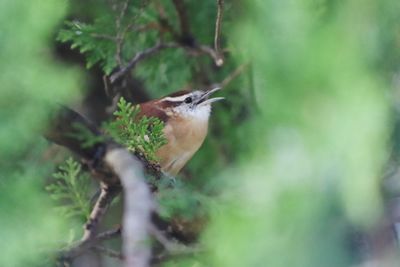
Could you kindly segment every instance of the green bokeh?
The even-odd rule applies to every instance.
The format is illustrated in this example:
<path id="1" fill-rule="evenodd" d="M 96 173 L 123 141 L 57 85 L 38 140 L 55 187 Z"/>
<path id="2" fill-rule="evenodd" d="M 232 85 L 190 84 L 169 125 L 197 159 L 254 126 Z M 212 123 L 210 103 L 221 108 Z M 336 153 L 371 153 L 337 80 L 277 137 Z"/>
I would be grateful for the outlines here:
<path id="1" fill-rule="evenodd" d="M 46 124 L 49 111 L 49 104 L 66 102 L 76 94 L 77 78 L 75 71 L 70 70 L 60 64 L 51 56 L 52 52 L 49 48 L 52 41 L 54 28 L 62 20 L 66 10 L 67 1 L 46 1 L 1 0 L 0 6 L 0 139 L 0 266 L 43 266 L 43 261 L 48 260 L 47 254 L 56 248 L 56 243 L 66 236 L 68 231 L 61 218 L 54 213 L 48 198 L 43 190 L 44 179 L 49 172 L 49 166 L 43 158 L 43 151 L 45 144 L 40 132 Z"/>
<path id="2" fill-rule="evenodd" d="M 302 266 L 349 266 L 354 261 L 356 252 L 350 250 L 346 242 L 350 225 L 363 230 L 373 225 L 382 213 L 379 179 L 385 156 L 390 129 L 389 102 L 384 95 L 390 90 L 387 82 L 374 67 L 379 56 L 383 54 L 385 40 L 376 38 L 382 29 L 378 18 L 381 14 L 375 8 L 382 3 L 378 1 L 268 1 L 248 1 L 242 11 L 242 17 L 236 25 L 234 33 L 237 46 L 241 48 L 243 56 L 252 58 L 254 83 L 260 113 L 246 127 L 246 138 L 241 142 L 251 142 L 252 152 L 242 154 L 242 165 L 222 175 L 227 188 L 219 206 L 213 210 L 213 220 L 204 241 L 210 249 L 211 266 Z"/>

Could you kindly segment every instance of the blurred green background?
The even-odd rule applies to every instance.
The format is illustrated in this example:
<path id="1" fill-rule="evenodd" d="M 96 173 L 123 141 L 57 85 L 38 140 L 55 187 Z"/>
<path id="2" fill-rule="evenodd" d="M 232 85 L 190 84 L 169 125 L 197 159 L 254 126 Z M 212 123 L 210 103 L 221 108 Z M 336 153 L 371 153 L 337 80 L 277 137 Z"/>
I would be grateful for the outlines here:
<path id="1" fill-rule="evenodd" d="M 229 51 L 222 68 L 215 67 L 211 59 L 204 57 L 188 57 L 181 51 L 168 51 L 140 64 L 134 73 L 133 99 L 159 97 L 184 87 L 197 87 L 222 80 L 237 67 L 249 62 L 249 67 L 220 93 L 228 100 L 215 106 L 211 119 L 210 132 L 206 142 L 182 174 L 182 179 L 189 187 L 208 196 L 203 208 L 209 220 L 200 240 L 206 251 L 192 257 L 174 259 L 164 264 L 168 266 L 294 266 L 298 267 L 345 266 L 399 266 L 399 261 L 394 228 L 396 217 L 397 198 L 400 194 L 399 157 L 399 125 L 400 2 L 396 0 L 264 0 L 242 1 L 226 1 L 223 25 L 223 44 Z M 83 67 L 87 62 L 78 52 L 55 40 L 66 19 L 77 19 L 89 23 L 108 14 L 106 1 L 0 0 L 0 266 L 47 266 L 44 262 L 53 256 L 51 250 L 59 247 L 60 240 L 67 240 L 72 225 L 54 212 L 51 201 L 43 188 L 55 165 L 46 156 L 49 144 L 40 136 L 50 114 L 49 103 L 62 103 L 75 107 L 99 124 L 106 116 L 105 108 L 112 101 L 106 98 L 101 81 L 102 69 L 97 65 L 89 71 Z M 216 9 L 216 1 L 186 1 L 192 32 L 201 43 L 212 44 Z M 139 33 L 128 40 L 127 59 L 134 52 L 152 44 L 156 37 L 153 33 Z M 157 15 L 151 2 L 141 20 L 150 21 Z M 162 1 L 166 13 L 175 18 L 170 1 Z M 103 70 L 114 67 L 111 59 Z M 137 10 L 141 1 L 133 1 Z M 119 266 L 114 261 L 107 266 Z"/>

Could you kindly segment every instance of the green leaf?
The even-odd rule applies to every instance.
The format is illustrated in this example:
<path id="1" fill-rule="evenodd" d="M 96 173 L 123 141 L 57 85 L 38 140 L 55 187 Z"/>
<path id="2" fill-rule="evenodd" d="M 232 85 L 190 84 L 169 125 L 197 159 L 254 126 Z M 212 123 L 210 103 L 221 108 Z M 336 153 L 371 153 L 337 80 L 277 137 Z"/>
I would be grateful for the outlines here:
<path id="1" fill-rule="evenodd" d="M 155 154 L 157 150 L 167 142 L 164 136 L 163 131 L 164 123 L 157 118 L 153 117 L 145 117 L 137 118 L 140 111 L 139 106 L 134 106 L 121 97 L 117 105 L 118 109 L 112 114 L 116 117 L 114 120 L 103 124 L 103 129 L 109 134 L 119 143 L 123 145 L 131 151 L 140 151 L 149 161 L 157 161 L 157 158 Z"/>
<path id="2" fill-rule="evenodd" d="M 89 189 L 90 185 L 90 178 L 87 173 L 82 173 L 81 164 L 69 157 L 63 164 L 59 166 L 59 171 L 53 174 L 55 182 L 45 187 L 46 191 L 48 191 L 52 199 L 60 203 L 57 209 L 66 217 L 79 217 L 85 220 L 89 218 L 91 206 L 90 203 Z"/>

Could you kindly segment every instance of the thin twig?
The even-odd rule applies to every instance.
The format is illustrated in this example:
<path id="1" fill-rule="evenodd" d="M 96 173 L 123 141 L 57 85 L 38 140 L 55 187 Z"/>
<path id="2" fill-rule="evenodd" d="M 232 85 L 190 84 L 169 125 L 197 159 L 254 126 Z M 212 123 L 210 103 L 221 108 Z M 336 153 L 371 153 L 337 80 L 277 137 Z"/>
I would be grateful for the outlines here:
<path id="1" fill-rule="evenodd" d="M 222 88 L 225 87 L 242 73 L 248 68 L 250 64 L 248 63 L 244 63 L 237 68 L 226 77 L 224 79 L 220 84 L 220 85 Z"/>
<path id="2" fill-rule="evenodd" d="M 99 224 L 111 203 L 114 198 L 119 191 L 118 189 L 112 188 L 104 184 L 101 189 L 100 195 L 92 211 L 88 220 L 85 225 L 84 233 L 81 241 L 84 242 L 88 240 L 93 239 L 97 233 L 98 225 Z"/>
<path id="3" fill-rule="evenodd" d="M 117 227 L 116 227 L 107 231 L 101 233 L 96 236 L 96 241 L 99 242 L 100 242 L 114 238 L 120 235 L 121 233 L 121 227 L 119 226 Z"/>
<path id="4" fill-rule="evenodd" d="M 218 66 L 222 66 L 223 62 L 223 58 L 222 60 L 220 53 L 219 55 L 214 49 L 209 46 L 204 45 L 200 45 L 196 47 L 200 52 L 207 54 L 213 59 L 215 64 Z"/>
<path id="5" fill-rule="evenodd" d="M 152 236 L 163 246 L 168 253 L 172 255 L 181 254 L 189 254 L 198 252 L 202 251 L 199 248 L 195 247 L 189 247 L 179 243 L 169 240 L 155 225 L 151 224 L 149 226 L 149 231 Z"/>
<path id="6" fill-rule="evenodd" d="M 125 15 L 128 5 L 129 0 L 126 0 L 122 5 L 121 9 L 117 17 L 115 22 L 116 32 L 116 42 L 115 40 L 116 46 L 116 52 L 115 57 L 119 67 L 122 67 L 123 64 L 122 59 L 122 49 L 124 41 L 124 34 L 121 30 L 121 23 Z"/>
<path id="7" fill-rule="evenodd" d="M 214 48 L 215 52 L 218 56 L 220 58 L 216 61 L 216 65 L 218 66 L 222 66 L 224 62 L 223 57 L 223 55 L 220 48 L 220 44 L 221 28 L 223 16 L 224 0 L 217 0 L 217 15 L 215 29 Z"/>
<path id="8" fill-rule="evenodd" d="M 180 46 L 175 43 L 160 43 L 152 47 L 137 53 L 127 64 L 118 71 L 114 73 L 110 76 L 110 82 L 113 83 L 135 67 L 137 63 L 147 58 L 164 49 L 169 48 L 178 47 Z"/>
<path id="9" fill-rule="evenodd" d="M 91 247 L 99 241 L 96 235 L 99 224 L 115 196 L 119 193 L 119 187 L 110 187 L 104 184 L 102 184 L 100 196 L 99 196 L 87 222 L 86 222 L 83 236 L 80 241 L 71 246 L 71 247 L 62 253 L 62 258 L 71 258 L 75 257 L 79 255 Z M 105 240 L 106 235 L 103 233 L 102 239 Z"/>
<path id="10" fill-rule="evenodd" d="M 126 0 L 122 5 L 121 9 L 117 17 L 116 22 L 116 30 L 119 31 L 121 27 L 121 23 L 125 15 L 127 8 L 128 8 L 129 0 Z"/>
<path id="11" fill-rule="evenodd" d="M 160 31 L 161 25 L 160 25 L 156 22 L 152 22 L 147 24 L 141 25 L 127 25 L 130 26 L 126 28 L 126 32 L 132 31 L 133 32 L 142 32 L 150 30 L 156 30 Z"/>
<path id="12" fill-rule="evenodd" d="M 103 75 L 103 81 L 105 92 L 107 97 L 110 97 L 111 95 L 111 91 L 109 83 L 108 77 L 107 75 Z"/>
<path id="13" fill-rule="evenodd" d="M 132 30 L 136 31 L 141 29 L 145 27 L 141 26 L 137 26 L 135 25 L 137 18 L 143 13 L 144 9 L 147 5 L 149 1 L 150 0 L 142 0 L 139 9 L 139 11 L 133 15 L 130 19 L 130 21 L 123 31 L 122 34 L 123 38 L 125 36 L 128 31 Z M 138 27 L 137 28 L 133 28 L 136 27 L 134 26 Z M 144 26 L 146 26 L 145 24 Z"/>
<path id="14" fill-rule="evenodd" d="M 110 35 L 104 34 L 95 33 L 91 33 L 90 36 L 94 38 L 103 39 L 105 39 L 110 40 L 115 42 L 118 39 L 115 37 Z"/>
<path id="15" fill-rule="evenodd" d="M 110 257 L 115 258 L 122 260 L 124 259 L 122 254 L 120 252 L 107 248 L 103 246 L 101 246 L 97 245 L 99 246 L 94 246 L 92 249 L 105 255 Z"/>
<path id="16" fill-rule="evenodd" d="M 224 88 L 229 84 L 236 78 L 242 74 L 250 65 L 250 63 L 246 63 L 242 64 L 227 76 L 219 83 L 215 83 L 210 85 L 207 89 L 211 89 L 215 87 L 219 87 Z"/>
<path id="17" fill-rule="evenodd" d="M 164 248 L 168 251 L 174 251 L 177 245 L 176 243 L 169 240 L 168 239 L 155 225 L 151 224 L 149 226 L 149 231 L 152 236 L 161 244 L 162 244 Z"/>
<path id="18" fill-rule="evenodd" d="M 67 249 L 61 252 L 62 256 L 62 258 L 66 258 L 70 259 L 75 257 L 83 253 L 97 244 L 110 239 L 117 237 L 121 233 L 121 229 L 122 228 L 118 227 L 117 228 L 106 231 L 97 235 L 96 237 L 82 241 L 82 240 L 77 242 L 73 244 Z"/>

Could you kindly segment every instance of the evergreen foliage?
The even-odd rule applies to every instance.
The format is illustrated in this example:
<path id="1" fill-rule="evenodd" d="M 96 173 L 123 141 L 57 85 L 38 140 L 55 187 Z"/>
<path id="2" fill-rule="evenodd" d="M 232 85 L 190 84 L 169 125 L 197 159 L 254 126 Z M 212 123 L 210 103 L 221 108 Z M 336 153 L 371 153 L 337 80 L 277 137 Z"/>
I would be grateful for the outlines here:
<path id="1" fill-rule="evenodd" d="M 156 41 L 156 36 L 154 32 L 147 34 L 139 34 L 135 31 L 156 20 L 155 11 L 149 8 L 145 8 L 147 1 L 127 0 L 115 0 L 108 3 L 105 1 L 98 1 L 97 5 L 101 6 L 101 16 L 96 16 L 93 21 L 87 22 L 76 20 L 66 21 L 64 28 L 60 30 L 57 39 L 62 42 L 71 43 L 71 49 L 77 49 L 86 56 L 87 64 L 85 65 L 89 68 L 98 63 L 106 74 L 110 74 L 112 70 L 124 63 L 138 51 L 142 50 L 150 45 L 155 45 Z"/>
<path id="2" fill-rule="evenodd" d="M 1 72 L 0 77 L 1 91 L 0 104 L 0 221 L 0 266 L 43 266 L 43 259 L 51 258 L 48 248 L 54 249 L 71 226 L 66 226 L 65 219 L 53 210 L 47 194 L 43 189 L 44 177 L 48 176 L 51 169 L 44 155 L 48 145 L 42 140 L 41 133 L 47 123 L 48 115 L 51 109 L 47 104 L 56 102 L 67 103 L 77 95 L 80 82 L 76 71 L 61 64 L 54 58 L 51 47 L 54 42 L 51 35 L 67 13 L 66 1 L 38 0 L 27 1 L 23 0 L 1 0 L 0 5 L 0 30 L 1 34 L 0 65 Z"/>
<path id="3" fill-rule="evenodd" d="M 92 25 L 81 22 L 75 21 L 66 22 L 65 25 L 66 29 L 60 30 L 57 40 L 64 42 L 71 42 L 71 49 L 79 49 L 80 52 L 86 55 L 87 62 L 86 64 L 87 68 L 91 68 L 94 64 L 99 63 L 105 72 L 109 73 L 116 67 L 115 52 L 115 47 L 113 41 L 108 38 L 96 38 L 96 31 L 97 27 L 101 27 L 106 30 L 110 27 L 106 27 L 107 19 L 100 19 L 96 24 Z"/>
<path id="4" fill-rule="evenodd" d="M 112 120 L 103 124 L 103 129 L 117 142 L 123 145 L 131 151 L 136 151 L 142 153 L 148 160 L 157 161 L 155 153 L 162 145 L 167 143 L 162 131 L 164 126 L 163 122 L 157 118 L 144 116 L 140 118 L 137 117 L 140 111 L 140 106 L 134 106 L 121 97 L 117 105 L 118 109 L 112 114 L 116 117 Z"/>
<path id="5" fill-rule="evenodd" d="M 53 174 L 54 181 L 55 182 L 45 187 L 52 199 L 56 200 L 59 204 L 58 209 L 64 217 L 77 217 L 81 218 L 83 222 L 89 218 L 91 209 L 90 194 L 89 196 L 90 188 L 90 177 L 87 173 L 82 171 L 81 164 L 70 157 L 62 164 L 58 168 L 60 170 Z"/>

